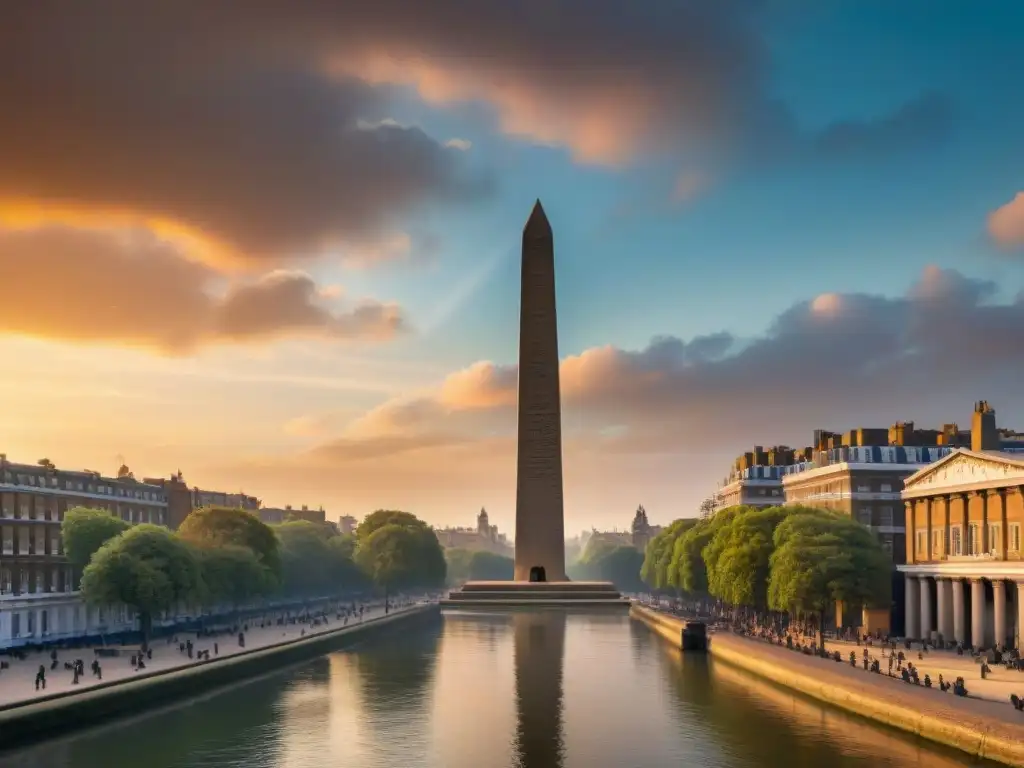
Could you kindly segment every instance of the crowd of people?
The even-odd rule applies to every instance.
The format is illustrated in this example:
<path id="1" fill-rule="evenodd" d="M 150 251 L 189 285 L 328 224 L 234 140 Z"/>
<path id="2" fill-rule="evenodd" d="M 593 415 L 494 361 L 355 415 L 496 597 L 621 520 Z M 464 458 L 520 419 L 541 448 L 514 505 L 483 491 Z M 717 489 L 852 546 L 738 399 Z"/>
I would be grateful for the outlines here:
<path id="1" fill-rule="evenodd" d="M 237 643 L 233 653 L 244 651 L 249 632 L 259 629 L 259 647 L 279 642 L 268 637 L 268 631 L 280 629 L 282 639 L 298 630 L 298 638 L 361 622 L 369 612 L 383 608 L 385 613 L 412 605 L 420 600 L 419 596 L 398 595 L 385 600 L 351 600 L 322 602 L 311 606 L 256 613 L 234 619 L 170 629 L 152 643 L 141 642 L 136 645 L 89 645 L 83 641 L 61 643 L 54 646 L 27 646 L 8 650 L 6 659 L 0 659 L 0 691 L 4 684 L 4 679 L 24 664 L 38 663 L 34 683 L 35 690 L 41 693 L 47 690 L 48 678 L 62 668 L 69 676 L 70 685 L 79 685 L 85 673 L 87 653 L 95 656 L 88 665 L 95 682 L 103 681 L 104 664 L 119 665 L 121 659 L 127 659 L 132 673 L 145 672 L 154 659 L 154 653 L 163 658 L 160 671 L 193 663 L 205 663 L 221 655 L 224 642 Z M 160 648 L 176 650 L 182 660 L 168 664 L 168 655 Z"/>

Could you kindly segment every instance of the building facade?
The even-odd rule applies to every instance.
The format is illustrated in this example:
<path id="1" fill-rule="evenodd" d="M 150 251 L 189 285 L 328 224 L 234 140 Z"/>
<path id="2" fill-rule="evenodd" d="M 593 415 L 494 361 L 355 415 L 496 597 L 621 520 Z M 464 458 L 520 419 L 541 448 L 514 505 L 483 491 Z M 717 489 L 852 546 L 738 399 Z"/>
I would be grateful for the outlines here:
<path id="1" fill-rule="evenodd" d="M 906 637 L 958 643 L 979 649 L 995 647 L 1023 649 L 1024 625 L 1024 563 L 1022 559 L 1021 530 L 1024 525 L 1024 453 L 989 450 L 976 444 L 977 450 L 961 449 L 907 479 L 903 495 L 908 525 L 905 564 L 899 567 L 905 578 Z"/>
<path id="2" fill-rule="evenodd" d="M 0 453 L 0 648 L 45 642 L 107 631 L 118 631 L 131 619 L 126 612 L 85 606 L 78 596 L 78 578 L 64 556 L 61 528 L 67 510 L 79 506 L 104 509 L 130 523 L 167 524 L 167 505 L 162 488 L 135 479 L 127 466 L 122 466 L 116 477 L 106 477 L 97 472 L 59 470 L 45 458 L 36 464 L 15 464 Z"/>
<path id="3" fill-rule="evenodd" d="M 642 552 L 646 550 L 647 544 L 662 531 L 662 527 L 650 524 L 645 508 L 641 505 L 638 508 L 634 516 L 631 526 L 631 542 L 633 546 Z"/>
<path id="4" fill-rule="evenodd" d="M 490 551 L 505 556 L 512 556 L 514 552 L 513 548 L 508 541 L 506 535 L 499 532 L 497 526 L 490 524 L 487 510 L 482 508 L 477 517 L 477 524 L 475 528 L 452 528 L 434 529 L 437 537 L 442 546 L 446 548 L 459 548 Z"/>
<path id="5" fill-rule="evenodd" d="M 290 504 L 282 508 L 261 507 L 255 511 L 261 521 L 267 524 L 278 524 L 289 521 L 301 520 L 321 524 L 326 523 L 326 512 L 322 507 L 318 509 L 310 509 L 304 505 L 299 508 L 293 508 Z"/>

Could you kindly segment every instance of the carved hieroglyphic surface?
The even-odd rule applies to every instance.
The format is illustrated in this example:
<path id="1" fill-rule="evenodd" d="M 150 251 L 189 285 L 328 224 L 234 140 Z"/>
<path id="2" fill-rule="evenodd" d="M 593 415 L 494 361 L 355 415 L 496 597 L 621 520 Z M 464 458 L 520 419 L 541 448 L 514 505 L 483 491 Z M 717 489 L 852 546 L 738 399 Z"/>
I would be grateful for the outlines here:
<path id="1" fill-rule="evenodd" d="M 520 319 L 518 418 L 516 550 L 517 576 L 520 566 L 543 565 L 549 570 L 549 577 L 560 578 L 564 571 L 563 497 L 559 371 L 553 249 L 552 238 L 524 238 Z"/>
<path id="2" fill-rule="evenodd" d="M 977 483 L 994 482 L 1018 478 L 1024 483 L 1024 465 L 1009 460 L 1001 461 L 997 456 L 992 459 L 981 459 L 965 455 L 959 455 L 907 486 L 908 488 L 939 487 L 966 485 Z"/>

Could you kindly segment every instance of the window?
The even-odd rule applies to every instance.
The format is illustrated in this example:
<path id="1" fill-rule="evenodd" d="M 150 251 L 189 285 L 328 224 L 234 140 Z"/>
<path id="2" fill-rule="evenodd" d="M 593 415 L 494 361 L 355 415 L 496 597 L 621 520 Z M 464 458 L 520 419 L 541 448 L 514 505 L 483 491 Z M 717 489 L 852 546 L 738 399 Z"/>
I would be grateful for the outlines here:
<path id="1" fill-rule="evenodd" d="M 857 512 L 857 521 L 865 525 L 871 525 L 872 518 L 871 513 L 871 507 L 861 507 Z"/>
<path id="2" fill-rule="evenodd" d="M 883 550 L 887 552 L 891 557 L 893 553 L 894 546 L 893 545 L 893 534 L 882 534 L 880 542 Z"/>
<path id="3" fill-rule="evenodd" d="M 863 492 L 861 493 L 871 492 L 871 488 L 869 484 L 860 484 L 856 486 L 857 492 Z"/>
<path id="4" fill-rule="evenodd" d="M 12 592 L 12 575 L 9 567 L 3 566 L 5 567 L 0 567 L 0 594 L 8 594 Z"/>
<path id="5" fill-rule="evenodd" d="M 988 553 L 993 554 L 998 553 L 1001 549 L 1001 526 L 998 524 L 990 524 L 988 527 Z"/>
<path id="6" fill-rule="evenodd" d="M 26 634 L 30 637 L 34 635 L 35 631 L 35 611 L 27 611 L 26 614 L 27 621 L 26 622 Z"/>
<path id="7" fill-rule="evenodd" d="M 921 560 L 927 559 L 927 531 L 916 531 L 916 559 Z"/>
<path id="8" fill-rule="evenodd" d="M 1009 551 L 1020 552 L 1020 523 L 1011 523 L 1008 527 L 1008 547 Z"/>
<path id="9" fill-rule="evenodd" d="M 59 579 L 60 575 L 60 570 L 57 568 L 53 568 L 50 573 L 50 592 L 60 592 L 60 583 Z"/>
<path id="10" fill-rule="evenodd" d="M 47 635 L 49 631 L 48 612 L 47 610 L 41 610 L 40 613 L 41 634 Z"/>
<path id="11" fill-rule="evenodd" d="M 932 553 L 933 559 L 937 559 L 941 557 L 943 553 L 943 531 L 939 530 L 933 530 Z"/>
<path id="12" fill-rule="evenodd" d="M 19 612 L 14 612 L 11 617 L 12 637 L 19 637 L 21 633 L 21 629 L 20 627 L 21 621 L 21 616 Z"/>
<path id="13" fill-rule="evenodd" d="M 979 523 L 969 523 L 968 528 L 968 539 L 967 544 L 968 550 L 967 554 L 974 556 L 981 554 L 980 527 Z"/>
<path id="14" fill-rule="evenodd" d="M 955 556 L 959 556 L 963 554 L 962 547 L 962 536 L 961 527 L 957 525 L 950 528 L 950 555 Z"/>
<path id="15" fill-rule="evenodd" d="M 18 541 L 18 553 L 24 555 L 30 554 L 29 537 L 30 529 L 24 527 L 16 529 L 16 533 Z"/>
<path id="16" fill-rule="evenodd" d="M 882 483 L 880 486 L 880 492 L 887 493 L 892 492 L 892 487 L 890 483 Z"/>
<path id="17" fill-rule="evenodd" d="M 46 591 L 45 577 L 42 570 L 38 569 L 35 573 L 34 588 L 35 593 L 42 593 Z"/>
<path id="18" fill-rule="evenodd" d="M 14 555 L 14 530 L 12 526 L 3 526 L 2 531 L 2 549 L 0 552 L 5 555 Z"/>
<path id="19" fill-rule="evenodd" d="M 879 510 L 879 516 L 880 520 L 879 525 L 884 526 L 892 526 L 893 524 L 894 511 L 892 506 L 882 506 Z"/>

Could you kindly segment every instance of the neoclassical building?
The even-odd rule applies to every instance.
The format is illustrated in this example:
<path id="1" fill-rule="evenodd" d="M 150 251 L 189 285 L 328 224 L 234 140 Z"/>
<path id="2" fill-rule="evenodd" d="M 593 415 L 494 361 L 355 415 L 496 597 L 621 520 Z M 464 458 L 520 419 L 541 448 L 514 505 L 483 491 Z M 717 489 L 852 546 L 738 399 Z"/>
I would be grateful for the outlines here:
<path id="1" fill-rule="evenodd" d="M 1024 523 L 1024 453 L 960 449 L 906 478 L 902 494 L 907 520 L 906 564 L 898 567 L 905 577 L 906 636 L 912 638 L 937 638 L 979 648 L 998 646 L 1020 648 L 1024 631 L 1024 563 L 1021 548 L 1021 528 Z"/>

